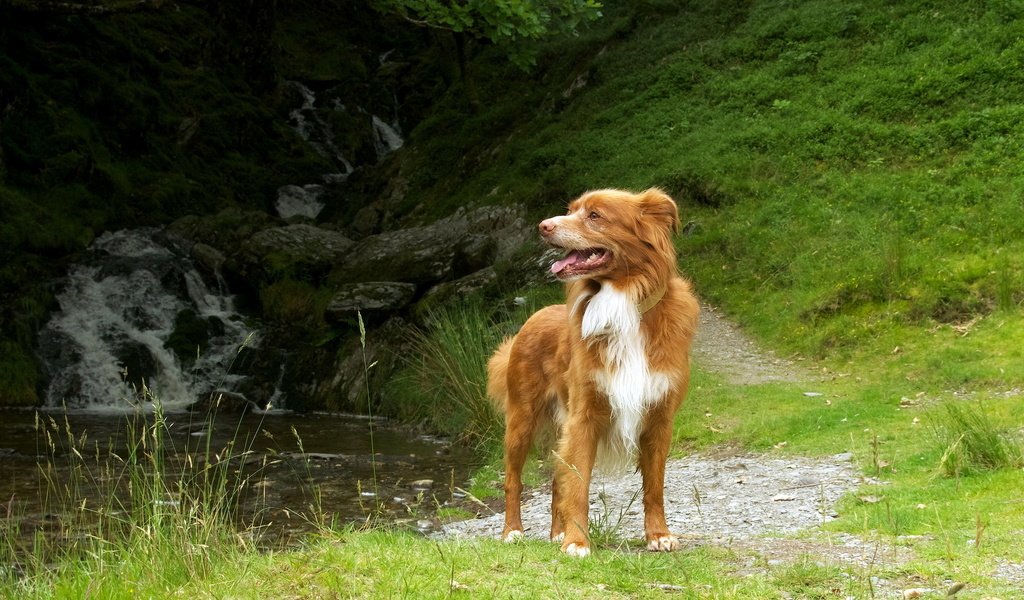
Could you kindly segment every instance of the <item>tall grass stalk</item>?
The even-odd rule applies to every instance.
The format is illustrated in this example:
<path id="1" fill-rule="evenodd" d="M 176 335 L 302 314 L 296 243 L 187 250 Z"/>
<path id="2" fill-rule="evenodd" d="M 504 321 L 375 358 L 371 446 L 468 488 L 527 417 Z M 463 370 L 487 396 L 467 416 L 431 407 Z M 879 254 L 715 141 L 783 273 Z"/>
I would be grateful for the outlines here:
<path id="1" fill-rule="evenodd" d="M 375 498 L 378 492 L 378 482 L 376 466 L 373 424 L 373 418 L 372 397 L 370 392 L 369 375 L 369 369 L 371 365 L 367 365 L 366 352 L 366 331 L 364 322 L 360 311 L 357 311 L 358 326 L 360 335 L 360 345 L 364 374 L 364 380 L 366 387 L 367 408 L 371 469 L 373 481 L 373 489 Z"/>
<path id="2" fill-rule="evenodd" d="M 976 409 L 961 403 L 949 402 L 945 407 L 945 413 L 934 426 L 935 433 L 943 449 L 938 470 L 945 476 L 956 477 L 974 472 L 998 470 L 1005 468 L 1019 468 L 1024 466 L 1024 445 L 1019 439 L 997 427 L 981 409 Z"/>
<path id="3" fill-rule="evenodd" d="M 419 417 L 435 428 L 448 433 L 462 442 L 470 443 L 482 449 L 495 445 L 502 430 L 501 419 L 486 394 L 487 375 L 486 363 L 500 341 L 500 335 L 488 312 L 478 303 L 467 302 L 432 311 L 427 316 L 425 329 L 414 334 L 411 366 L 417 389 L 432 396 L 429 402 L 420 403 Z"/>

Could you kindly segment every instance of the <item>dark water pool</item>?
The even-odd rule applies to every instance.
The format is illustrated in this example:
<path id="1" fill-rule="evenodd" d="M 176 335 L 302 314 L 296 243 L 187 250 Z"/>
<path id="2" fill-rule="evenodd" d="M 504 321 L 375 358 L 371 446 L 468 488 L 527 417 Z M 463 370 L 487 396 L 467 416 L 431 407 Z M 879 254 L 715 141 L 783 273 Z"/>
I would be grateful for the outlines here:
<path id="1" fill-rule="evenodd" d="M 338 414 L 249 414 L 242 416 L 221 415 L 210 421 L 187 412 L 164 415 L 165 424 L 160 428 L 163 466 L 169 490 L 174 490 L 182 473 L 194 473 L 204 465 L 229 461 L 229 480 L 241 482 L 235 519 L 243 526 L 258 521 L 261 543 L 272 545 L 286 544 L 313 528 L 316 513 L 337 524 L 364 522 L 371 513 L 429 531 L 435 509 L 459 497 L 478 461 L 468 449 L 377 420 Z M 124 494 L 124 462 L 134 451 L 144 465 L 152 455 L 154 416 L 148 415 L 69 413 L 59 411 L 0 410 L 0 518 L 17 521 L 22 537 L 60 521 L 70 499 L 96 506 L 110 506 L 111 495 Z M 166 502 L 177 502 L 171 491 Z M 372 450 L 370 429 L 373 424 Z"/>

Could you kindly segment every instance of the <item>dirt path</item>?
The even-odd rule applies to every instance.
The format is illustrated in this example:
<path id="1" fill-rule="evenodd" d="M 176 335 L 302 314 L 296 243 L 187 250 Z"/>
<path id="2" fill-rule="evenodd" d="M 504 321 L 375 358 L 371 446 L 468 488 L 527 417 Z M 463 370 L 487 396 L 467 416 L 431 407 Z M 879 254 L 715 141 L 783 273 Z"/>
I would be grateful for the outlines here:
<path id="1" fill-rule="evenodd" d="M 730 383 L 745 385 L 756 384 L 774 381 L 811 381 L 815 378 L 804 371 L 793 362 L 776 357 L 773 353 L 762 350 L 734 324 L 722 317 L 714 307 L 704 305 L 701 311 L 699 328 L 694 344 L 694 361 L 702 367 L 724 375 Z"/>

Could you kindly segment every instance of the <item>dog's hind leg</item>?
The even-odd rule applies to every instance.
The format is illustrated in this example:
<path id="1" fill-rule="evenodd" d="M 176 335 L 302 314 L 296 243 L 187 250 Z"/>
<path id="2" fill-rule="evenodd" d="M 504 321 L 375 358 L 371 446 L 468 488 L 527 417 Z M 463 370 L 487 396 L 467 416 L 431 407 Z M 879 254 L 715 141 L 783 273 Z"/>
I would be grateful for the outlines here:
<path id="1" fill-rule="evenodd" d="M 545 392 L 541 390 L 514 384 L 509 386 L 509 397 L 505 414 L 505 527 L 502 533 L 502 539 L 510 543 L 523 535 L 521 506 L 522 492 L 522 468 L 526 461 L 530 446 L 538 429 L 548 418 L 545 412 Z"/>
<path id="2" fill-rule="evenodd" d="M 519 397 L 518 390 L 510 389 L 509 401 L 506 408 L 506 422 L 504 444 L 505 490 L 505 523 L 501 538 L 507 542 L 523 537 L 523 529 L 521 514 L 522 470 L 534 436 L 538 416 L 531 402 L 524 401 Z"/>

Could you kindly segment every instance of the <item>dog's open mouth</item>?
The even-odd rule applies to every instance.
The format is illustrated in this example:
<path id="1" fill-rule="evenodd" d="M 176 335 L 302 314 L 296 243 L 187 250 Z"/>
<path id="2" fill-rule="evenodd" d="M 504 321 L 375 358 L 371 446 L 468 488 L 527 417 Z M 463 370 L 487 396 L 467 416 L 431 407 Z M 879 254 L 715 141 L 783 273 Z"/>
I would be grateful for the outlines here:
<path id="1" fill-rule="evenodd" d="M 611 258 L 611 254 L 608 250 L 601 248 L 589 248 L 580 250 L 571 250 L 564 258 L 553 263 L 550 270 L 556 277 L 563 279 L 591 271 L 608 263 Z"/>

